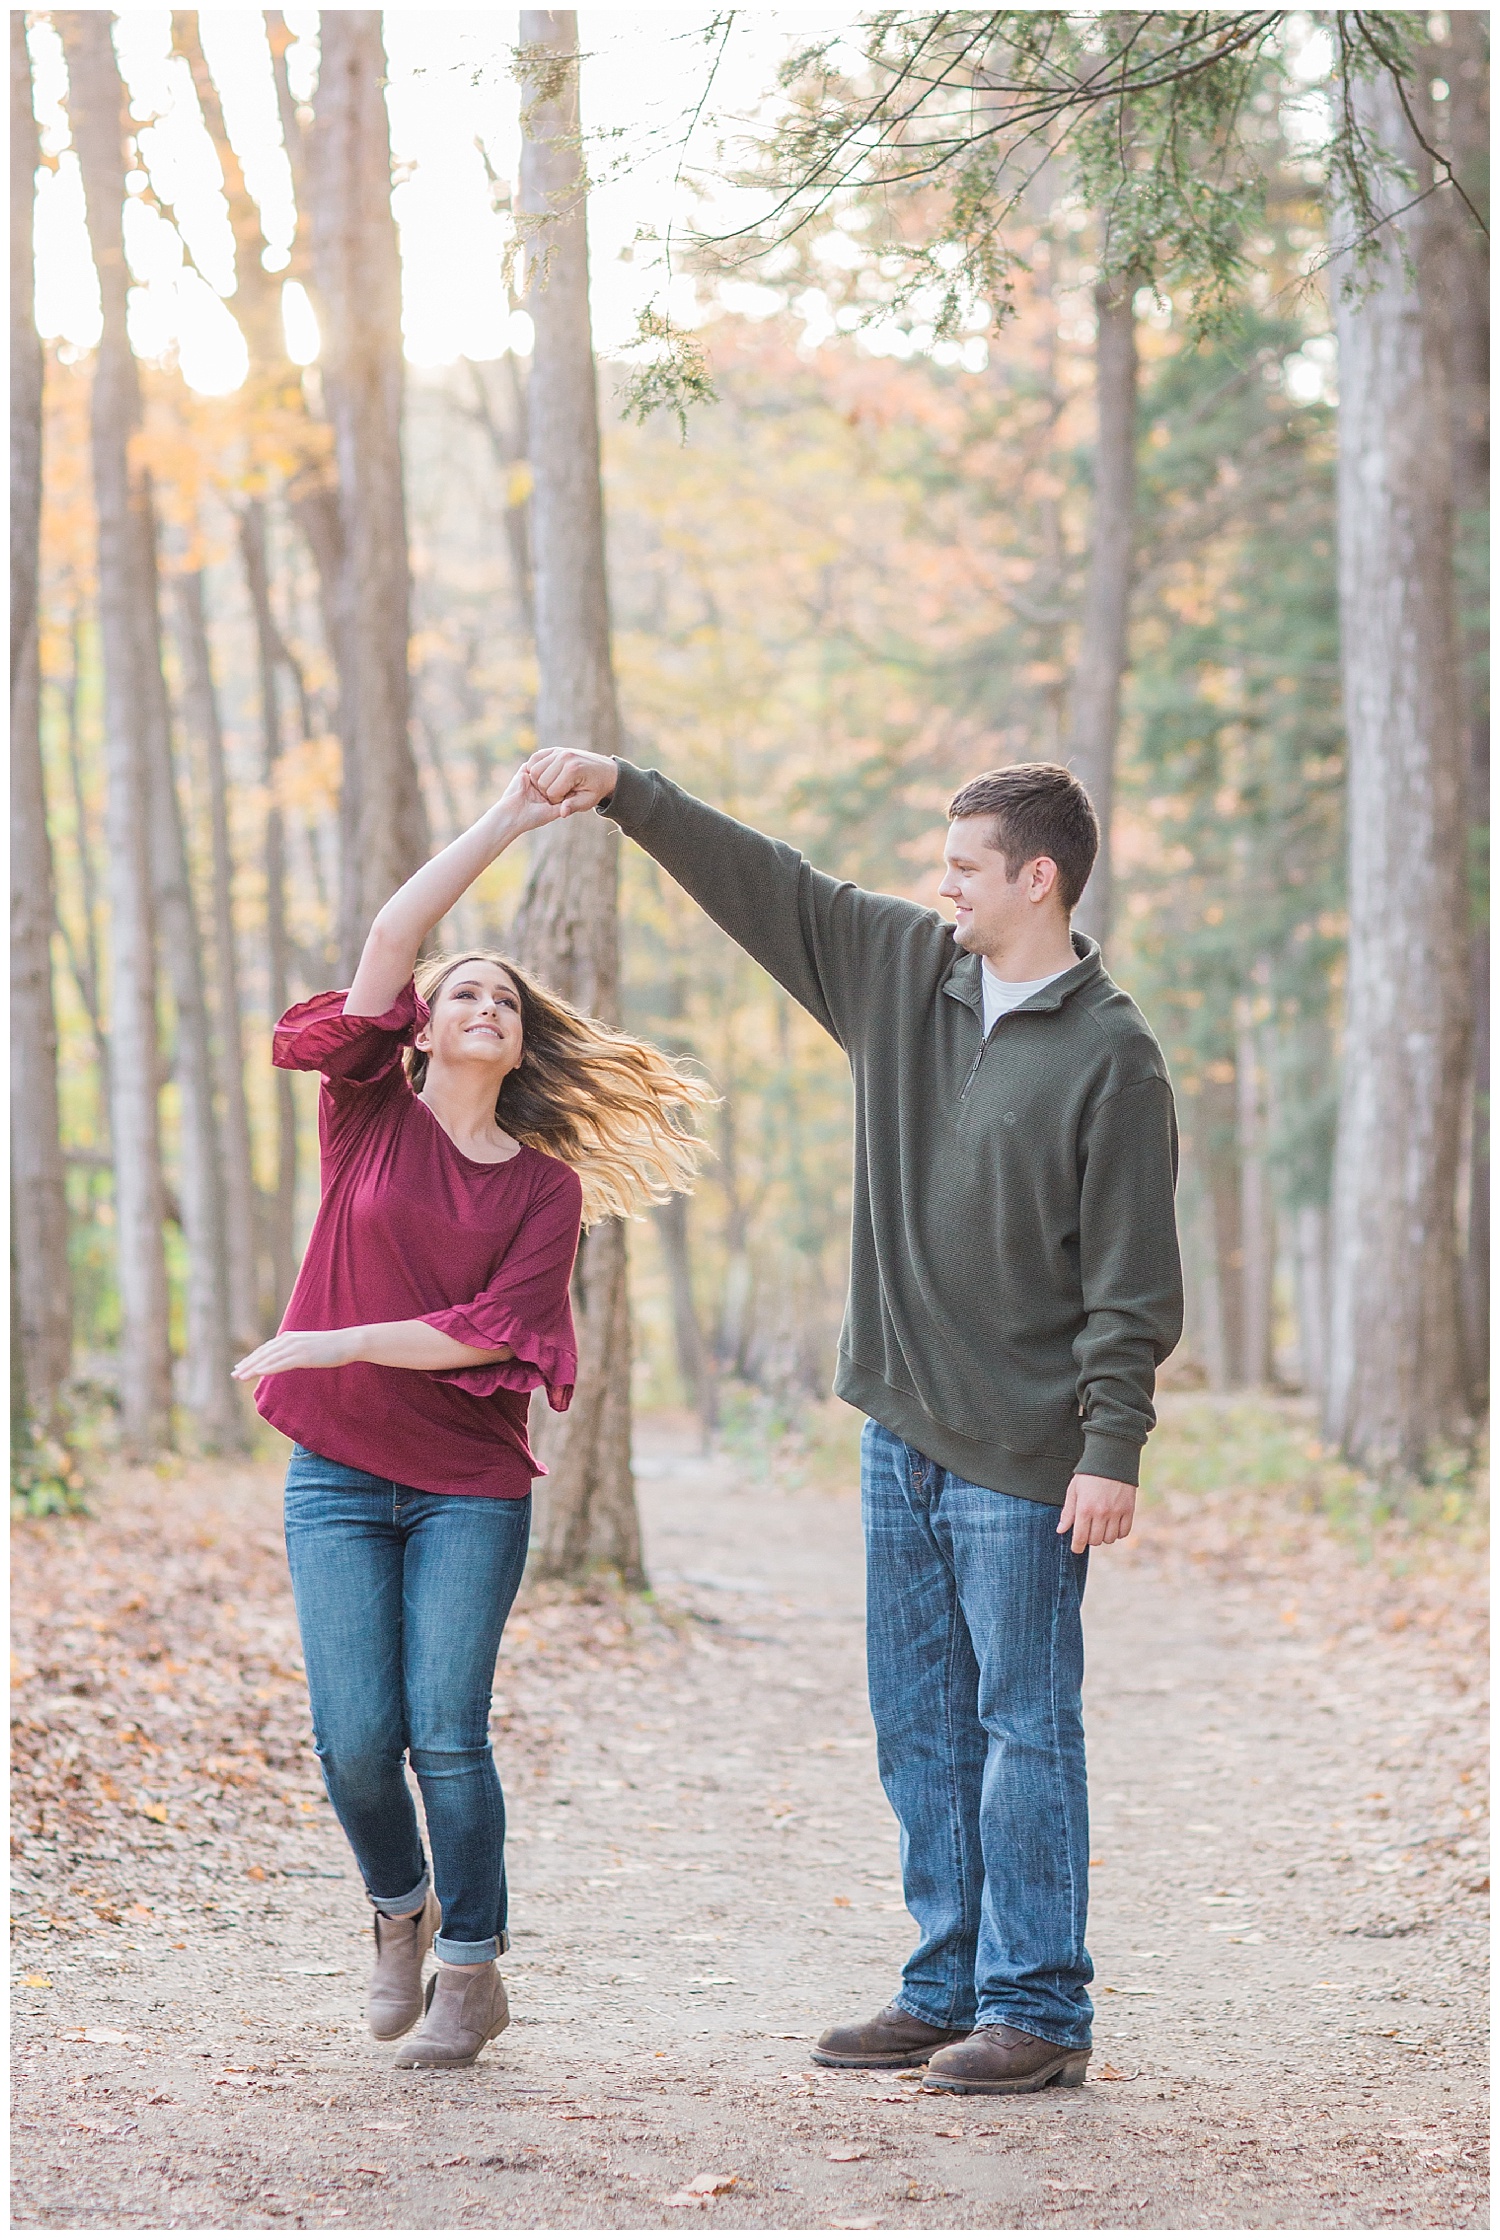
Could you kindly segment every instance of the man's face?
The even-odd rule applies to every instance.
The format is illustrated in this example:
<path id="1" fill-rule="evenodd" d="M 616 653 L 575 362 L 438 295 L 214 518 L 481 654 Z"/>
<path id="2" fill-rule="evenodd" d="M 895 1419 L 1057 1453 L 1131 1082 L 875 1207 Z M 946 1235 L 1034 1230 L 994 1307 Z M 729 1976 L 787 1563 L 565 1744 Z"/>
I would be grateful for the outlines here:
<path id="1" fill-rule="evenodd" d="M 985 956 L 1000 954 L 1036 920 L 1038 904 L 1055 897 L 1056 866 L 1045 856 L 1019 865 L 1014 880 L 1008 877 L 1005 856 L 995 844 L 996 820 L 992 814 L 956 819 L 950 824 L 945 850 L 946 874 L 939 892 L 955 906 L 954 941 L 959 948 Z"/>

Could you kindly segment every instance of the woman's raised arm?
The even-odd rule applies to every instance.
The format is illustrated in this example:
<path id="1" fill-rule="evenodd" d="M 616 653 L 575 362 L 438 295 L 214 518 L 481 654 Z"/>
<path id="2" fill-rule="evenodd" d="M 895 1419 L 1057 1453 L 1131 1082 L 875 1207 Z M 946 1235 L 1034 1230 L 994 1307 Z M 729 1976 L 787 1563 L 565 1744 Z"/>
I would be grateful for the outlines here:
<path id="1" fill-rule="evenodd" d="M 423 941 L 479 876 L 516 838 L 555 820 L 561 811 L 529 784 L 524 770 L 518 771 L 503 795 L 479 820 L 417 871 L 379 910 L 370 928 L 344 1008 L 348 1015 L 378 1017 L 391 1007 L 411 977 Z"/>

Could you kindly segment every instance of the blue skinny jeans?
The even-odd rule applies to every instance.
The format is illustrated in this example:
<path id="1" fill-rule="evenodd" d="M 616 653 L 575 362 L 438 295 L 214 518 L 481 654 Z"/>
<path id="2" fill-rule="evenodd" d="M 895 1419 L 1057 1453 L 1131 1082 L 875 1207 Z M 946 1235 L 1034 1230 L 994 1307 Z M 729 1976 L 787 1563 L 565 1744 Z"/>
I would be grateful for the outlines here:
<path id="1" fill-rule="evenodd" d="M 434 1948 L 441 1960 L 468 1964 L 493 1958 L 508 1946 L 504 1800 L 489 1741 L 489 1714 L 498 1645 L 527 1560 L 531 1502 L 424 1492 L 330 1461 L 296 1445 L 288 1469 L 284 1513 L 286 1541 L 311 1703 L 315 1743 L 327 1792 L 377 1910 L 399 1914 L 419 1909 L 433 1879 L 444 1917 Z M 408 1759 L 420 1788 L 433 1856 L 430 1876 L 404 1766 Z"/>
<path id="2" fill-rule="evenodd" d="M 958 2029 L 1003 2022 L 1062 2047 L 1090 2045 L 1092 1965 L 1084 1942 L 1088 1891 L 1088 1816 L 1081 1697 L 1083 1666 L 1081 1611 L 1087 1564 L 1057 1532 L 1058 1509 L 978 1486 L 944 1469 L 871 1420 L 862 1442 L 862 1493 L 866 1546 L 869 1685 L 882 1783 L 900 1824 L 904 1898 L 920 1930 L 896 2004 L 925 2023 Z"/>

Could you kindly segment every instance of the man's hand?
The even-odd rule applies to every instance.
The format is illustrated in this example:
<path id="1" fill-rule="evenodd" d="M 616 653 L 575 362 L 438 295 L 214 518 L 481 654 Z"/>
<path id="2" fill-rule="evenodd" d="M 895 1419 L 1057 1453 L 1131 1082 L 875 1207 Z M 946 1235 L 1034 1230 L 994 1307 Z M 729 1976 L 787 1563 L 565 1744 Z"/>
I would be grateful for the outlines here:
<path id="1" fill-rule="evenodd" d="M 528 782 L 537 794 L 554 805 L 561 817 L 593 808 L 612 796 L 619 776 L 615 759 L 577 750 L 556 749 L 539 751 L 530 758 L 524 768 Z"/>
<path id="2" fill-rule="evenodd" d="M 1077 1556 L 1090 1546 L 1109 1545 L 1128 1536 L 1132 1525 L 1137 1492 L 1135 1485 L 1078 1472 L 1068 1486 L 1057 1530 L 1060 1536 L 1072 1528 L 1072 1552 Z"/>
<path id="3" fill-rule="evenodd" d="M 233 1365 L 232 1376 L 240 1382 L 289 1370 L 341 1367 L 361 1358 L 361 1327 L 318 1331 L 284 1331 Z"/>

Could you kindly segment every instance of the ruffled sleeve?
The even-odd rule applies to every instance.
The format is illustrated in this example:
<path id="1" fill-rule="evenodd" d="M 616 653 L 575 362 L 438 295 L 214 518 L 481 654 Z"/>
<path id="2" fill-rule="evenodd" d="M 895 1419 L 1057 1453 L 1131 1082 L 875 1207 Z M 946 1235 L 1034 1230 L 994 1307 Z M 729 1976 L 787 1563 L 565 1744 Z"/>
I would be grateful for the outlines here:
<path id="1" fill-rule="evenodd" d="M 582 1193 L 579 1178 L 572 1170 L 548 1160 L 548 1184 L 529 1211 L 515 1243 L 484 1290 L 473 1300 L 420 1317 L 459 1343 L 481 1349 L 510 1346 L 514 1359 L 426 1373 L 484 1397 L 503 1389 L 522 1392 L 543 1388 L 553 1411 L 564 1412 L 571 1402 L 577 1370 L 577 1348 L 570 1303 L 569 1285 L 579 1237 Z"/>
<path id="2" fill-rule="evenodd" d="M 429 1017 L 428 1007 L 410 981 L 388 1010 L 378 1016 L 349 1015 L 344 1009 L 348 991 L 325 991 L 289 1008 L 273 1032 L 273 1062 L 278 1068 L 320 1072 L 328 1082 L 368 1088 L 388 1078 L 399 1065 L 401 1053 Z"/>

